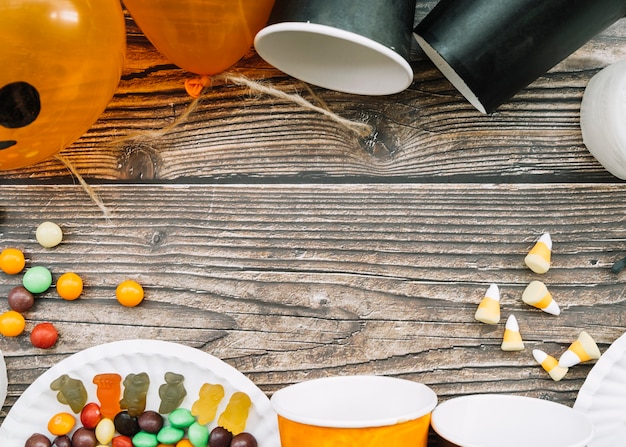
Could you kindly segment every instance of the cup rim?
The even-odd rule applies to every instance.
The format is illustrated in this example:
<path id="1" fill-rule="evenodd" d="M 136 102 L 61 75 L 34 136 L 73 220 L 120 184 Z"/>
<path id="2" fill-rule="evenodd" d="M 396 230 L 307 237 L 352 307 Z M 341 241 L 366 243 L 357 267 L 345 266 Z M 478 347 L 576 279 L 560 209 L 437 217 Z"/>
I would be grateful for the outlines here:
<path id="1" fill-rule="evenodd" d="M 463 433 L 459 433 L 462 429 L 462 425 L 455 417 L 455 421 L 451 419 L 454 415 L 450 412 L 456 407 L 467 405 L 473 415 L 485 417 L 485 430 L 494 425 L 494 421 L 487 421 L 488 416 L 477 407 L 470 406 L 476 402 L 488 403 L 491 408 L 507 401 L 511 401 L 533 407 L 533 421 L 541 419 L 534 412 L 543 407 L 548 407 L 553 411 L 568 415 L 569 421 L 567 427 L 552 426 L 551 431 L 555 433 L 562 433 L 564 428 L 575 427 L 581 428 L 581 432 L 586 432 L 578 440 L 568 443 L 567 447 L 586 447 L 593 438 L 594 430 L 593 425 L 585 415 L 565 405 L 555 402 L 533 397 L 507 394 L 473 394 L 450 399 L 440 404 L 434 409 L 431 419 L 431 425 L 434 431 L 443 439 L 455 445 L 466 447 L 485 447 L 485 444 L 464 439 Z M 502 439 L 497 439 L 497 445 L 503 445 Z M 565 444 L 551 444 L 556 447 L 564 447 Z M 507 414 L 501 408 L 498 414 Z M 528 429 L 533 429 L 532 424 L 528 423 Z M 522 444 L 512 444 L 517 446 Z M 576 420 L 573 424 L 572 419 Z M 512 433 L 512 437 L 516 435 Z"/>
<path id="2" fill-rule="evenodd" d="M 387 376 L 363 375 L 353 375 L 349 376 L 334 376 L 309 380 L 290 385 L 275 392 L 269 400 L 279 416 L 294 422 L 313 426 L 331 428 L 357 428 L 389 426 L 418 419 L 430 414 L 437 404 L 438 400 L 436 393 L 428 386 L 419 382 Z M 339 400 L 347 393 L 353 392 L 362 394 L 367 393 L 375 387 L 384 387 L 382 386 L 393 387 L 397 390 L 401 388 L 403 393 L 393 396 L 389 396 L 390 402 L 411 393 L 419 397 L 420 402 L 408 411 L 404 410 L 399 411 L 395 414 L 389 412 L 382 416 L 370 418 L 355 419 L 348 417 L 341 419 L 319 415 L 308 414 L 289 405 L 291 399 L 301 401 L 302 394 L 309 394 L 321 399 L 337 397 L 337 405 L 341 404 Z M 339 397 L 335 394 L 328 394 L 331 389 L 340 389 L 343 396 Z"/>
<path id="3" fill-rule="evenodd" d="M 257 52 L 265 61 L 287 74 L 296 78 L 320 87 L 351 94 L 372 95 L 385 95 L 398 93 L 410 86 L 413 81 L 414 73 L 412 68 L 406 59 L 394 50 L 368 37 L 332 26 L 309 22 L 299 22 L 282 22 L 269 25 L 258 32 L 254 40 L 254 46 Z M 310 53 L 305 54 L 297 48 L 293 37 L 294 33 L 304 39 L 313 39 L 323 37 L 335 40 L 340 44 L 346 44 L 353 46 L 355 50 L 362 50 L 378 58 L 385 66 L 378 67 L 390 74 L 395 72 L 394 76 L 381 76 L 369 82 L 367 87 L 361 87 L 349 73 L 351 68 L 348 63 L 339 67 L 333 67 L 332 61 L 327 50 L 319 56 L 320 59 L 316 65 L 323 65 L 329 74 L 324 76 L 308 72 L 302 66 L 304 57 L 317 57 Z M 281 49 L 276 48 L 268 42 L 272 39 L 280 38 L 284 35 L 283 45 L 293 46 L 292 54 L 287 54 Z M 351 79 L 341 83 L 342 76 L 346 76 Z M 349 60 L 349 55 L 344 55 L 342 62 Z M 367 76 L 368 72 L 360 72 L 359 76 Z M 292 57 L 294 53 L 299 54 L 297 58 Z M 324 62 L 323 57 L 328 57 Z M 340 68 L 343 73 L 338 73 Z"/>

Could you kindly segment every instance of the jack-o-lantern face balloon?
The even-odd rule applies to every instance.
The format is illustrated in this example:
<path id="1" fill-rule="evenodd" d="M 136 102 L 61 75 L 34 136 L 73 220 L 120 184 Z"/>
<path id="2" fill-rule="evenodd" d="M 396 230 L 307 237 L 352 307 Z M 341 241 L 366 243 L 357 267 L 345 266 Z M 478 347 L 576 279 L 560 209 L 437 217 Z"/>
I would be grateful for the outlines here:
<path id="1" fill-rule="evenodd" d="M 48 158 L 72 143 L 86 132 L 100 116 L 113 96 L 122 72 L 126 46 L 125 24 L 119 0 L 2 0 L 0 4 L 0 144 L 0 170 L 13 169 L 33 164 Z"/>

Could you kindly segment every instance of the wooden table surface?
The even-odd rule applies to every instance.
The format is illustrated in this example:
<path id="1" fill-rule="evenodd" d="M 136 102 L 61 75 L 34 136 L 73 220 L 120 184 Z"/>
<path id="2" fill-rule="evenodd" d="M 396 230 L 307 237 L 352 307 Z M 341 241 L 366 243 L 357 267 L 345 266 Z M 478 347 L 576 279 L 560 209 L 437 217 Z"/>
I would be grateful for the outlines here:
<path id="1" fill-rule="evenodd" d="M 57 276 L 71 270 L 84 277 L 85 291 L 79 301 L 63 301 L 53 288 L 39 296 L 35 307 L 26 313 L 28 333 L 37 322 L 52 321 L 60 331 L 60 341 L 49 351 L 32 347 L 28 335 L 0 339 L 8 370 L 9 394 L 0 414 L 0 422 L 25 389 L 48 368 L 77 351 L 114 340 L 146 338 L 179 342 L 212 354 L 237 368 L 270 396 L 275 390 L 306 379 L 345 374 L 382 374 L 424 382 L 437 392 L 440 402 L 461 395 L 496 392 L 538 397 L 572 406 L 593 363 L 577 365 L 559 382 L 554 382 L 532 358 L 533 348 L 559 356 L 583 329 L 593 336 L 603 353 L 626 329 L 625 275 L 611 273 L 612 264 L 626 255 L 626 185 L 603 169 L 583 145 L 579 123 L 580 102 L 587 83 L 602 68 L 626 57 L 626 18 L 619 21 L 489 115 L 479 114 L 450 84 L 416 46 L 412 52 L 413 84 L 401 94 L 379 97 L 354 96 L 305 85 L 270 66 L 250 50 L 231 72 L 326 106 L 343 118 L 372 125 L 375 133 L 363 140 L 325 116 L 297 105 L 226 82 L 216 82 L 194 113 L 169 133 L 154 140 L 114 142 L 133 131 L 162 129 L 182 114 L 191 101 L 182 84 L 192 76 L 159 55 L 127 15 L 128 49 L 125 69 L 115 96 L 97 124 L 61 153 L 83 177 L 111 213 L 108 219 L 59 160 L 53 159 L 20 170 L 0 172 L 0 247 L 15 246 L 24 250 L 28 266 L 45 265 Z M 520 299 L 525 286 L 535 278 L 545 282 L 563 311 L 558 318 L 525 305 Z M 523 258 L 543 231 L 554 239 L 552 269 L 539 276 L 524 266 Z M 476 307 L 491 283 L 500 285 L 503 321 L 494 327 L 473 320 Z M 136 308 L 121 307 L 115 299 L 116 284 L 130 277 L 145 286 L 146 300 Z M 65 234 L 62 245 L 46 250 L 34 239 L 36 226 L 47 219 L 60 224 Z M 516 314 L 526 349 L 520 353 L 500 350 L 506 316 Z M 22 280 L 2 273 L 0 291 L 3 296 Z M 436 2 L 422 2 L 415 13 L 418 22 Z"/>

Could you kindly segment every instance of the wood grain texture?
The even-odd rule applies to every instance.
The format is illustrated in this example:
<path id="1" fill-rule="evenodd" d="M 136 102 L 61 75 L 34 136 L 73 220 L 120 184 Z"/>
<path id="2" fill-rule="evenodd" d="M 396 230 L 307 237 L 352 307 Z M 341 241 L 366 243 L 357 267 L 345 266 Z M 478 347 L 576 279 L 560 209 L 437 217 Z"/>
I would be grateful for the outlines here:
<path id="1" fill-rule="evenodd" d="M 10 394 L 0 414 L 0 423 L 24 390 L 45 370 L 75 352 L 108 341 L 143 337 L 180 342 L 213 354 L 242 371 L 269 395 L 288 384 L 335 374 L 383 374 L 413 379 L 430 385 L 442 400 L 471 393 L 494 392 L 536 396 L 571 406 L 594 363 L 575 366 L 561 382 L 553 382 L 531 357 L 535 347 L 558 357 L 584 328 L 595 338 L 603 352 L 626 330 L 625 274 L 610 273 L 612 264 L 626 255 L 626 187 L 603 169 L 584 147 L 579 128 L 580 101 L 588 81 L 602 68 L 626 57 L 626 18 L 616 23 L 488 116 L 480 114 L 455 91 L 417 47 L 412 49 L 413 83 L 404 93 L 381 97 L 361 97 L 307 86 L 268 65 L 251 50 L 231 72 L 326 105 L 339 116 L 372 125 L 375 133 L 362 140 L 327 118 L 286 101 L 252 93 L 231 83 L 216 82 L 187 120 L 159 140 L 118 142 L 127 134 L 161 129 L 178 119 L 191 102 L 182 85 L 191 75 L 174 66 L 155 50 L 127 14 L 128 55 L 120 86 L 106 111 L 91 130 L 61 153 L 95 189 L 112 214 L 108 221 L 60 161 L 53 159 L 17 171 L 0 171 L 0 247 L 17 246 L 25 251 L 29 265 L 49 266 L 55 279 L 64 271 L 75 271 L 86 281 L 84 297 L 74 302 L 63 301 L 51 288 L 27 315 L 27 330 L 40 321 L 53 321 L 62 337 L 52 350 L 33 349 L 27 336 L 0 339 L 8 367 Z M 556 318 L 521 303 L 521 293 L 532 279 L 543 279 L 564 312 Z M 536 275 L 526 268 L 522 258 L 545 230 L 554 240 L 553 265 L 547 275 Z M 475 308 L 491 282 L 500 285 L 503 322 L 491 327 L 474 321 Z M 114 299 L 115 286 L 127 277 L 137 279 L 146 289 L 146 301 L 135 309 L 122 308 Z M 505 317 L 512 313 L 517 316 L 527 349 L 519 354 L 500 351 Z M 35 228 L 45 219 L 61 224 L 66 238 L 58 248 L 44 249 L 35 242 Z M 20 278 L 1 274 L 0 295 L 5 296 Z M 419 2 L 415 21 L 421 20 L 436 2 Z"/>

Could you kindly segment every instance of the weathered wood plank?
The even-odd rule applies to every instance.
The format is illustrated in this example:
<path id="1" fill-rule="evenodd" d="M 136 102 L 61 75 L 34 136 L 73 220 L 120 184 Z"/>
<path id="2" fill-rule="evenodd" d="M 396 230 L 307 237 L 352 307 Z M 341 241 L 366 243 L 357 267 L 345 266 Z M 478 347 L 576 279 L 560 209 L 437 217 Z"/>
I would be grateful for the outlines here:
<path id="1" fill-rule="evenodd" d="M 17 245 L 27 253 L 29 265 L 47 265 L 55 275 L 71 270 L 83 275 L 87 289 L 77 302 L 62 301 L 53 290 L 44 293 L 27 317 L 29 327 L 39 321 L 54 321 L 62 334 L 61 342 L 49 352 L 32 348 L 26 337 L 0 339 L 10 370 L 10 395 L 5 411 L 40 373 L 71 353 L 104 342 L 138 336 L 177 341 L 211 352 L 244 372 L 268 394 L 289 383 L 330 374 L 371 373 L 409 377 L 430 384 L 443 398 L 475 392 L 505 392 L 533 395 L 571 404 L 592 365 L 579 365 L 561 382 L 555 383 L 535 364 L 530 351 L 537 346 L 558 356 L 584 328 L 594 335 L 603 350 L 624 331 L 626 320 L 623 276 L 610 273 L 611 264 L 626 253 L 626 192 L 620 184 L 592 185 L 389 185 L 367 184 L 359 185 L 153 185 L 99 186 L 95 188 L 113 214 L 108 222 L 78 186 L 0 186 L 0 237 L 4 245 Z M 473 321 L 473 312 L 491 282 L 501 285 L 503 314 L 516 313 L 527 348 L 523 353 L 504 353 L 499 348 L 504 324 L 490 327 Z M 542 231 L 550 231 L 554 240 L 553 267 L 543 278 L 527 270 L 522 259 Z M 556 318 L 522 304 L 521 293 L 531 279 L 544 280 L 564 311 Z M 136 309 L 121 308 L 114 300 L 115 285 L 127 277 L 137 278 L 146 288 L 147 300 Z M 34 228 L 45 218 L 61 223 L 66 233 L 63 245 L 44 250 L 34 241 Z M 0 293 L 6 294 L 18 279 L 4 275 L 0 282 Z"/>

